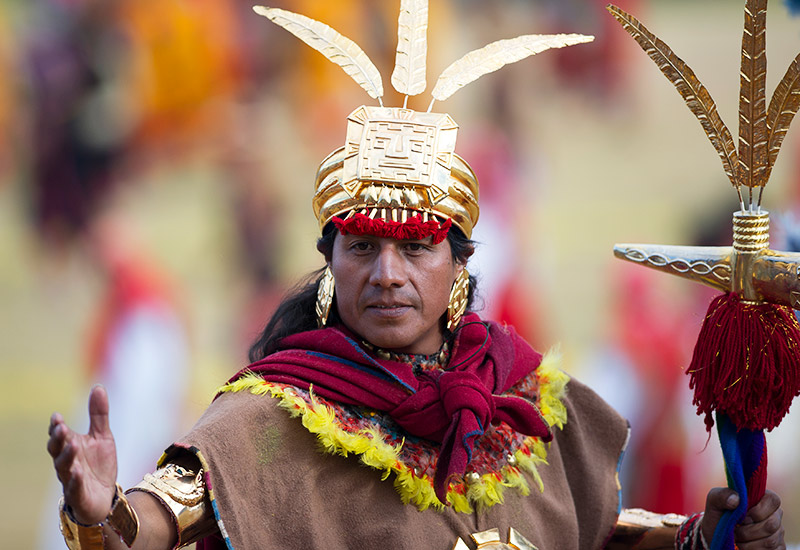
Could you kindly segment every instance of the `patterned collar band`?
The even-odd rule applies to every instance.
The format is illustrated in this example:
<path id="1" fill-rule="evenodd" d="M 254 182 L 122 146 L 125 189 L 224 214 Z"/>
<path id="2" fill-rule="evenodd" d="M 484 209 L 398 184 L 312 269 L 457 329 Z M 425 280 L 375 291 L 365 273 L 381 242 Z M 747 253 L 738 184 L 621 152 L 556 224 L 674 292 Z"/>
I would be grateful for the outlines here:
<path id="1" fill-rule="evenodd" d="M 436 370 L 445 368 L 448 362 L 450 355 L 449 345 L 447 341 L 444 342 L 438 351 L 432 354 L 404 354 L 378 348 L 367 342 L 362 340 L 361 345 L 382 359 L 408 364 L 412 366 L 416 374 L 422 371 Z"/>

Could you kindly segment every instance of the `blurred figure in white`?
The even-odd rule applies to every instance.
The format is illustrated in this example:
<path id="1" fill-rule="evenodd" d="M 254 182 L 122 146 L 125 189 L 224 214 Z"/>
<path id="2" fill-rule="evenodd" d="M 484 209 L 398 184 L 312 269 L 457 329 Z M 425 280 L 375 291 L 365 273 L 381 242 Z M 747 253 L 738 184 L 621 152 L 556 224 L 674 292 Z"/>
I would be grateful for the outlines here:
<path id="1" fill-rule="evenodd" d="M 104 384 L 113 403 L 110 421 L 121 457 L 118 464 L 118 479 L 127 486 L 133 485 L 155 466 L 153 462 L 184 427 L 181 421 L 185 407 L 188 373 L 188 344 L 185 326 L 165 278 L 142 251 L 130 229 L 116 214 L 105 214 L 91 222 L 86 239 L 88 254 L 95 262 L 104 278 L 106 286 L 89 339 L 87 380 L 92 384 Z M 54 477 L 43 513 L 44 524 L 40 546 L 43 550 L 62 549 L 64 543 L 57 524 L 52 518 L 62 489 Z M 75 413 L 76 424 L 88 426 L 88 416 L 83 399 L 79 399 L 81 409 Z"/>

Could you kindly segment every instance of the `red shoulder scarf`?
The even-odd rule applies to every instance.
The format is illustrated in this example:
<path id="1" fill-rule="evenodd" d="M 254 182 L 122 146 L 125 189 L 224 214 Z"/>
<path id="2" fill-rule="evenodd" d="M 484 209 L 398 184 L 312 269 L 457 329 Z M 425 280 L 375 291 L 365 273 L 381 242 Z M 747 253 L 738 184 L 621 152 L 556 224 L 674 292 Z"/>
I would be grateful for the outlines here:
<path id="1" fill-rule="evenodd" d="M 450 476 L 464 474 L 470 461 L 474 442 L 490 423 L 506 422 L 516 431 L 548 441 L 553 439 L 549 427 L 534 404 L 520 397 L 501 395 L 509 388 L 537 368 L 542 355 L 535 351 L 511 328 L 491 322 L 482 322 L 476 314 L 465 316 L 453 347 L 448 367 L 441 371 L 426 371 L 416 376 L 409 364 L 379 358 L 361 346 L 351 335 L 338 328 L 326 328 L 296 334 L 281 340 L 279 351 L 245 368 L 230 380 L 235 380 L 248 372 L 254 372 L 270 382 L 284 383 L 307 389 L 312 385 L 314 392 L 328 399 L 387 412 L 400 426 L 411 434 L 442 443 L 433 483 L 437 496 L 444 503 Z"/>

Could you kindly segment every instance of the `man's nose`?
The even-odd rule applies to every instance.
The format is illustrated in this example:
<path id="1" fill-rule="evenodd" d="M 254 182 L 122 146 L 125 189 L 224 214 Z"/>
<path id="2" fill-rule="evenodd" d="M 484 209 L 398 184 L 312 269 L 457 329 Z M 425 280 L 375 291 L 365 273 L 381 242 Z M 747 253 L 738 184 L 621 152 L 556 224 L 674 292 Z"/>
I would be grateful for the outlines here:
<path id="1" fill-rule="evenodd" d="M 383 247 L 375 259 L 370 278 L 370 284 L 386 288 L 403 286 L 407 279 L 406 273 L 403 260 L 398 251 L 391 247 Z"/>

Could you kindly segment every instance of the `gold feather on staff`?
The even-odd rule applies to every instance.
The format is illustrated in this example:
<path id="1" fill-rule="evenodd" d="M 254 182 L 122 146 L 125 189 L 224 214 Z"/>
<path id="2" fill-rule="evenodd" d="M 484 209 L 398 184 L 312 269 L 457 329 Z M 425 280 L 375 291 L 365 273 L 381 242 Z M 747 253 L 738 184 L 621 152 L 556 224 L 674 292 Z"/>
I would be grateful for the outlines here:
<path id="1" fill-rule="evenodd" d="M 559 48 L 592 41 L 595 37 L 579 34 L 561 34 L 557 35 L 524 35 L 517 38 L 497 41 L 467 54 L 447 67 L 439 77 L 432 93 L 433 98 L 440 101 L 445 100 L 462 87 L 483 75 L 494 71 L 508 64 L 552 48 Z"/>
<path id="2" fill-rule="evenodd" d="M 739 184 L 750 188 L 750 200 L 752 204 L 752 188 L 766 185 L 765 173 L 768 159 L 767 146 L 768 139 L 766 97 L 766 79 L 767 69 L 766 46 L 766 18 L 767 0 L 747 0 L 745 7 L 745 20 L 742 44 L 740 83 L 739 118 L 738 179 Z"/>
<path id="3" fill-rule="evenodd" d="M 621 24 L 678 90 L 688 107 L 700 122 L 708 138 L 718 153 L 725 172 L 732 184 L 738 189 L 739 185 L 737 176 L 738 156 L 731 133 L 720 117 L 716 104 L 708 91 L 689 66 L 678 57 L 667 44 L 660 40 L 637 19 L 614 5 L 610 5 L 606 8 Z"/>
<path id="4" fill-rule="evenodd" d="M 800 53 L 790 65 L 786 73 L 777 86 L 769 105 L 767 124 L 769 134 L 768 141 L 768 164 L 764 176 L 765 181 L 768 179 L 776 160 L 784 138 L 792 121 L 800 106 Z"/>
<path id="5" fill-rule="evenodd" d="M 401 0 L 400 12 L 398 23 L 398 39 L 395 66 L 391 79 L 392 86 L 399 92 L 408 95 L 416 95 L 422 93 L 426 87 L 427 30 L 428 24 L 428 0 Z"/>
<path id="6" fill-rule="evenodd" d="M 263 16 L 285 29 L 338 65 L 373 98 L 380 99 L 383 95 L 383 86 L 379 71 L 368 57 L 356 43 L 342 35 L 327 25 L 299 14 L 276 8 L 270 8 L 262 6 L 254 6 L 253 10 L 258 14 Z"/>

